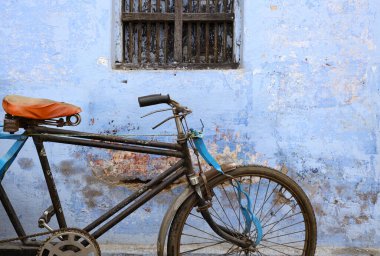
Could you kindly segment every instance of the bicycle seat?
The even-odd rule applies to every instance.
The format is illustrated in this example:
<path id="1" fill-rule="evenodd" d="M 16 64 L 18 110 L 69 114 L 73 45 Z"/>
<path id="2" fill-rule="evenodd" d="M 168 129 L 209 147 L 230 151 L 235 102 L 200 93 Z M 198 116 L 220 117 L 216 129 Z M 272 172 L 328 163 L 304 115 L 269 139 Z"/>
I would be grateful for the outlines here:
<path id="1" fill-rule="evenodd" d="M 42 120 L 70 116 L 81 112 L 81 108 L 74 105 L 62 102 L 59 102 L 47 99 L 33 98 L 16 95 L 9 95 L 4 98 L 2 104 L 3 108 L 7 114 L 14 116 L 26 118 L 31 119 L 35 119 Z"/>

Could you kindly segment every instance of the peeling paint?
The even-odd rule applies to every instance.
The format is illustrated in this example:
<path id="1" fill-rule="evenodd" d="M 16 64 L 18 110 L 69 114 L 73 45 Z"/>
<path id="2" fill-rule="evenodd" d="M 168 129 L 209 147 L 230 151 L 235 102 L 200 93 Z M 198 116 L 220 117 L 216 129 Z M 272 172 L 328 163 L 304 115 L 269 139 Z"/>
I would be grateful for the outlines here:
<path id="1" fill-rule="evenodd" d="M 103 156 L 93 155 L 88 155 L 89 165 L 95 176 L 99 177 L 109 182 L 123 182 L 127 183 L 129 182 L 134 183 L 137 181 L 145 182 L 151 180 L 155 176 L 162 172 L 178 161 L 176 158 L 170 157 L 153 157 L 149 155 L 129 152 L 115 151 L 108 151 L 109 158 L 103 158 Z"/>
<path id="2" fill-rule="evenodd" d="M 378 0 L 303 1 L 241 1 L 241 38 L 237 39 L 241 50 L 241 66 L 238 70 L 112 71 L 113 46 L 112 1 L 44 1 L 0 1 L 0 33 L 5 40 L 0 41 L 0 57 L 1 97 L 11 94 L 48 98 L 72 103 L 83 108 L 81 125 L 74 129 L 103 134 L 172 134 L 175 129 L 174 124 L 169 122 L 152 133 L 151 127 L 168 116 L 164 113 L 143 119 L 136 118 L 153 109 L 139 109 L 136 97 L 156 93 L 169 93 L 172 98 L 191 108 L 193 112 L 188 121 L 192 128 L 200 128 L 198 120 L 202 119 L 205 125 L 205 140 L 211 152 L 219 162 L 253 163 L 275 167 L 294 179 L 305 191 L 314 206 L 318 224 L 318 244 L 322 247 L 337 247 L 380 248 L 380 193 L 379 148 L 380 144 L 379 45 L 380 4 Z M 66 215 L 76 226 L 84 226 L 102 214 L 173 163 L 173 159 L 110 151 L 104 151 L 47 143 L 47 151 Z M 50 203 L 33 143 L 28 142 L 2 183 L 15 201 L 15 206 L 27 230 L 35 230 L 35 219 Z M 114 228 L 102 242 L 148 244 L 154 244 L 155 232 L 168 205 L 181 190 L 180 183 L 170 188 Z M 375 250 L 344 249 L 334 252 L 349 255 L 377 255 Z M 13 232 L 10 226 L 1 225 L 0 236 Z M 26 194 L 41 198 L 41 202 L 24 198 Z M 173 142 L 174 138 L 169 136 L 158 139 L 167 142 Z M 0 210 L 0 218 L 6 218 L 6 213 Z M 202 161 L 204 169 L 210 168 Z"/>

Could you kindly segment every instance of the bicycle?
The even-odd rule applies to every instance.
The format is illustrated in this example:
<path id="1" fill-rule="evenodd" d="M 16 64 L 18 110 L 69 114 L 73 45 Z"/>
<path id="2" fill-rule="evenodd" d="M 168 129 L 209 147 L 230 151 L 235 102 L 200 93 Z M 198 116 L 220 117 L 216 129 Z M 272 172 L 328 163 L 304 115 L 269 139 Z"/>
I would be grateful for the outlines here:
<path id="1" fill-rule="evenodd" d="M 174 118 L 177 130 L 177 143 L 171 143 L 149 140 L 132 139 L 124 136 L 96 134 L 63 129 L 64 126 L 77 126 L 80 122 L 80 108 L 74 105 L 43 99 L 36 99 L 13 95 L 4 98 L 3 107 L 6 113 L 3 127 L 4 133 L 0 133 L 0 139 L 11 139 L 16 140 L 9 150 L 0 160 L 0 182 L 29 137 L 33 139 L 45 178 L 52 205 L 45 210 L 38 221 L 38 226 L 47 231 L 31 234 L 26 234 L 2 185 L 0 183 L 0 199 L 18 237 L 0 240 L 0 255 L 8 252 L 1 245 L 10 243 L 21 248 L 23 255 L 55 256 L 66 255 L 101 255 L 97 239 L 160 192 L 185 176 L 188 186 L 169 207 L 161 225 L 157 243 L 157 255 L 213 254 L 236 255 L 300 255 L 311 256 L 315 254 L 317 228 L 312 205 L 304 192 L 294 181 L 284 174 L 268 167 L 256 165 L 240 166 L 230 163 L 219 165 L 209 153 L 202 139 L 202 132 L 187 128 L 186 116 L 191 113 L 190 109 L 171 99 L 169 95 L 154 94 L 137 98 L 141 107 L 167 103 L 171 108 L 151 112 L 147 115 L 170 110 L 173 115 L 159 123 L 155 128 Z M 175 157 L 179 160 L 173 165 L 83 228 L 68 226 L 66 221 L 44 146 L 44 142 L 52 142 Z M 212 167 L 209 171 L 204 171 L 199 163 L 199 155 Z M 191 156 L 191 149 L 198 160 L 199 170 L 195 171 Z M 55 216 L 57 220 L 58 228 L 49 227 L 49 221 Z M 44 240 L 35 240 L 42 237 L 48 238 Z M 19 133 L 20 128 L 25 132 Z"/>

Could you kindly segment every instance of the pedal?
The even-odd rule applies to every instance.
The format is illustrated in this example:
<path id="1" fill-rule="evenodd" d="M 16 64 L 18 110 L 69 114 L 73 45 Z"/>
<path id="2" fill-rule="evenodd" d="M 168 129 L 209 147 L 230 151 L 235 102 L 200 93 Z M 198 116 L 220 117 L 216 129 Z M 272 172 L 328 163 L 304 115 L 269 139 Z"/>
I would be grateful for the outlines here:
<path id="1" fill-rule="evenodd" d="M 41 216 L 38 221 L 38 224 L 39 228 L 44 228 L 50 231 L 54 231 L 53 230 L 48 224 L 53 216 L 55 215 L 55 211 L 53 206 L 51 206 L 45 210 Z"/>

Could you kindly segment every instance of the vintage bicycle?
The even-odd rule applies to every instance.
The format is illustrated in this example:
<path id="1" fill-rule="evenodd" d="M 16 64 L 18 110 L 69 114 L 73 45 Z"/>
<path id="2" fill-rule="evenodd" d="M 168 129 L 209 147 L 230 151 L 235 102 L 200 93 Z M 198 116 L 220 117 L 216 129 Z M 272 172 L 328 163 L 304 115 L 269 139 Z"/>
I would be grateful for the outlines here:
<path id="1" fill-rule="evenodd" d="M 239 166 L 233 163 L 219 164 L 209 153 L 202 138 L 202 132 L 189 128 L 185 117 L 191 113 L 190 109 L 171 99 L 169 95 L 154 94 L 137 98 L 141 107 L 163 104 L 169 104 L 169 108 L 152 112 L 147 115 L 169 110 L 173 114 L 155 127 L 173 119 L 177 129 L 176 143 L 172 143 L 113 135 L 96 134 L 63 129 L 64 126 L 77 126 L 80 122 L 80 108 L 74 105 L 45 99 L 38 99 L 14 95 L 6 96 L 3 100 L 3 107 L 6 113 L 0 139 L 16 140 L 0 161 L 0 181 L 28 139 L 32 139 L 36 148 L 52 204 L 45 210 L 36 222 L 43 231 L 27 235 L 2 185 L 0 183 L 0 199 L 18 237 L 0 239 L 0 255 L 9 255 L 18 251 L 22 255 L 57 256 L 65 255 L 96 256 L 101 254 L 97 239 L 167 187 L 173 184 L 179 179 L 186 176 L 187 186 L 172 204 L 163 219 L 157 240 L 157 255 L 164 255 L 298 255 L 311 256 L 315 254 L 317 235 L 316 221 L 311 203 L 301 188 L 291 179 L 280 171 L 259 165 Z M 173 157 L 178 158 L 177 162 L 86 226 L 80 227 L 67 223 L 44 146 L 44 142 L 52 142 Z M 200 155 L 211 166 L 210 170 L 204 171 L 199 163 Z M 52 227 L 49 223 L 54 216 L 57 220 L 58 227 Z M 197 169 L 192 160 L 192 154 L 198 159 Z"/>

